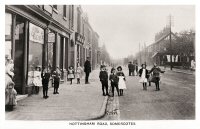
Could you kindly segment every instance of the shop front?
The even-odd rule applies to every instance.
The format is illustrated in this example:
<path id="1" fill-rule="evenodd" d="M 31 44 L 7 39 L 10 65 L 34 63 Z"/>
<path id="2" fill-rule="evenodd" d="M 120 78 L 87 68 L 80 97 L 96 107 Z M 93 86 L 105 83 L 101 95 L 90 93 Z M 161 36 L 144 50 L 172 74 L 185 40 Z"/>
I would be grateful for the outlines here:
<path id="1" fill-rule="evenodd" d="M 76 32 L 75 35 L 75 39 L 77 46 L 77 63 L 79 63 L 82 67 L 83 65 L 84 57 L 84 53 L 82 52 L 84 52 L 83 48 L 84 50 L 83 46 L 85 38 L 83 37 L 85 36 L 83 36 L 80 34 Z"/>
<path id="2" fill-rule="evenodd" d="M 6 19 L 5 25 L 6 29 L 5 30 L 5 56 L 11 58 L 14 62 L 14 73 L 15 75 L 13 79 L 15 83 L 15 88 L 18 94 L 32 94 L 33 90 L 31 82 L 31 77 L 34 76 L 34 72 L 37 70 L 41 71 L 41 69 L 45 67 L 49 68 L 53 72 L 57 66 L 61 69 L 62 73 L 62 80 L 66 80 L 64 78 L 66 74 L 66 69 L 68 68 L 70 56 L 69 58 L 69 52 L 70 40 L 69 42 L 71 32 L 69 32 L 56 24 L 49 21 L 51 18 L 44 14 L 37 15 L 29 10 L 27 12 L 27 7 L 23 6 L 23 8 L 20 6 L 6 6 L 5 15 L 5 21 Z M 35 68 L 40 67 L 40 69 Z"/>

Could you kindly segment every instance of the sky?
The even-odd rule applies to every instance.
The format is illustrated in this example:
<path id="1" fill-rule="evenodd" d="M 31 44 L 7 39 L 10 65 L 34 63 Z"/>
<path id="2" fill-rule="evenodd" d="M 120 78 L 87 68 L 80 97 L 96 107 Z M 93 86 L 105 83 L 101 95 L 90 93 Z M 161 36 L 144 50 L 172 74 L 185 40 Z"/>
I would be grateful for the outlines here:
<path id="1" fill-rule="evenodd" d="M 144 45 L 144 44 L 148 45 L 153 43 L 154 41 L 155 34 L 161 30 L 167 25 L 168 21 L 167 17 L 171 14 L 173 18 L 173 23 L 172 32 L 179 32 L 184 30 L 195 29 L 195 6 L 191 5 L 82 5 L 83 10 L 87 13 L 90 23 L 93 29 L 99 34 L 100 38 L 100 45 L 105 44 L 108 51 L 111 57 L 115 59 L 120 58 L 127 57 L 128 55 L 132 55 L 136 54 L 139 50 L 139 44 Z"/>

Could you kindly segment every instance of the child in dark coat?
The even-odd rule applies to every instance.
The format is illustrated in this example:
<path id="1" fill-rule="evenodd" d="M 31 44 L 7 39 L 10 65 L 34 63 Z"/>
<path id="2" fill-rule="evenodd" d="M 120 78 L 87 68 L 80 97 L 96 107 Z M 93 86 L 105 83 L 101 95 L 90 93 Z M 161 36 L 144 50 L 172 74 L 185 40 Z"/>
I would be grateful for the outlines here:
<path id="1" fill-rule="evenodd" d="M 117 75 L 116 76 L 116 72 L 115 68 L 112 68 L 111 71 L 111 75 L 110 73 L 109 79 L 111 82 L 112 92 L 112 96 L 114 96 L 114 88 L 116 88 L 118 95 L 119 97 L 119 90 L 118 85 L 119 79 Z"/>
<path id="2" fill-rule="evenodd" d="M 49 97 L 48 94 L 48 89 L 49 81 L 51 74 L 50 76 L 50 71 L 47 71 L 47 68 L 45 68 L 42 73 L 41 75 L 43 88 L 43 98 L 45 98 L 45 99 Z"/>
<path id="3" fill-rule="evenodd" d="M 102 88 L 103 96 L 108 95 L 108 74 L 106 70 L 106 68 L 104 65 L 101 69 L 99 76 L 100 80 L 102 84 Z M 104 90 L 104 88 L 106 91 L 106 95 Z"/>

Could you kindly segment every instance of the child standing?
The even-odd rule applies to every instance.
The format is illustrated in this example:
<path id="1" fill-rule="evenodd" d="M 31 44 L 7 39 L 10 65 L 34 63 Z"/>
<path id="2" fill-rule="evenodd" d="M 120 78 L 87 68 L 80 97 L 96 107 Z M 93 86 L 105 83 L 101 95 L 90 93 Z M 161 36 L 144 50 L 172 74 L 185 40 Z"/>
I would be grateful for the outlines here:
<path id="1" fill-rule="evenodd" d="M 111 82 L 112 92 L 112 96 L 114 96 L 114 88 L 116 88 L 118 95 L 119 97 L 119 90 L 118 85 L 119 79 L 117 75 L 116 76 L 116 72 L 115 68 L 112 68 L 111 71 L 111 75 L 110 73 L 109 79 Z"/>
<path id="2" fill-rule="evenodd" d="M 144 64 L 142 64 L 142 67 L 139 71 L 139 77 L 140 77 L 142 78 L 138 81 L 141 83 L 143 83 L 143 90 L 147 90 L 147 82 L 148 74 L 148 70 L 146 69 L 146 65 Z"/>
<path id="3" fill-rule="evenodd" d="M 77 84 L 80 84 L 80 79 L 82 76 L 83 69 L 81 68 L 79 62 L 77 65 L 76 76 L 77 80 Z"/>
<path id="4" fill-rule="evenodd" d="M 118 85 L 119 89 L 119 95 L 122 96 L 123 96 L 123 90 L 126 89 L 125 78 L 125 76 L 122 70 L 122 67 L 120 66 L 118 67 L 117 68 L 118 72 L 117 73 L 118 78 L 119 76 L 119 81 Z"/>
<path id="5" fill-rule="evenodd" d="M 106 67 L 104 66 L 102 66 L 99 76 L 100 80 L 102 84 L 102 88 L 103 96 L 109 95 L 108 94 L 108 74 L 106 70 Z M 106 94 L 105 95 L 104 88 L 106 90 Z"/>
<path id="6" fill-rule="evenodd" d="M 163 71 L 158 67 L 156 63 L 154 63 L 154 67 L 151 69 L 149 73 L 150 73 L 154 74 L 152 76 L 151 82 L 154 82 L 156 86 L 156 91 L 159 91 L 160 89 L 159 82 L 160 84 L 160 73 L 164 73 L 166 71 Z"/>
<path id="7" fill-rule="evenodd" d="M 43 91 L 43 98 L 47 99 L 49 97 L 48 94 L 48 88 L 50 76 L 50 71 L 47 71 L 47 68 L 45 68 L 42 73 L 41 75 L 42 79 Z"/>
<path id="8" fill-rule="evenodd" d="M 59 94 L 58 90 L 60 82 L 61 72 L 58 66 L 56 69 L 56 71 L 54 71 L 52 77 L 53 75 L 54 81 L 54 90 L 53 94 Z"/>
<path id="9" fill-rule="evenodd" d="M 72 80 L 75 78 L 74 75 L 74 71 L 73 66 L 70 66 L 68 70 L 68 79 L 70 80 L 70 84 L 72 84 Z"/>

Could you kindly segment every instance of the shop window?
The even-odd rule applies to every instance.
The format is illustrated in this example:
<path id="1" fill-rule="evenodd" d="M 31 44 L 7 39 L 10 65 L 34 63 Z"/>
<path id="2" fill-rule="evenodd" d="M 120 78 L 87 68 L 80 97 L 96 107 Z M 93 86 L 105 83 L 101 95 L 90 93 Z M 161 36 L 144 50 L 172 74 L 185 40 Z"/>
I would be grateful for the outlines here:
<path id="1" fill-rule="evenodd" d="M 41 28 L 31 23 L 29 25 L 29 51 L 28 60 L 29 58 L 28 63 L 28 85 L 30 84 L 31 78 L 33 75 L 34 77 L 34 72 L 35 72 L 37 67 L 38 67 L 42 68 L 43 64 L 42 66 L 43 51 L 44 37 L 44 30 Z"/>
<path id="2" fill-rule="evenodd" d="M 11 58 L 12 56 L 11 57 L 12 53 L 12 49 L 11 36 L 12 21 L 12 15 L 10 13 L 6 13 L 5 18 L 5 22 L 6 20 L 5 25 L 5 54 L 6 56 Z"/>

